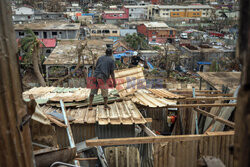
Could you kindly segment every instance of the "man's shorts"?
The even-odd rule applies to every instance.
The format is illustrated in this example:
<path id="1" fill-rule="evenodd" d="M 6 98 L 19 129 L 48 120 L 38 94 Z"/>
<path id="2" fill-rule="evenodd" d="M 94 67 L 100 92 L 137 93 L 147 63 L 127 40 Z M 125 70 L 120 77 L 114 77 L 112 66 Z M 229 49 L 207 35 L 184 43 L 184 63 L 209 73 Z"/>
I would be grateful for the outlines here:
<path id="1" fill-rule="evenodd" d="M 101 89 L 101 93 L 103 97 L 108 97 L 108 86 L 106 82 L 99 78 L 98 77 L 96 81 L 94 81 L 95 86 L 96 84 L 95 88 L 91 88 L 90 96 L 91 95 L 96 95 L 98 93 L 98 89 Z"/>

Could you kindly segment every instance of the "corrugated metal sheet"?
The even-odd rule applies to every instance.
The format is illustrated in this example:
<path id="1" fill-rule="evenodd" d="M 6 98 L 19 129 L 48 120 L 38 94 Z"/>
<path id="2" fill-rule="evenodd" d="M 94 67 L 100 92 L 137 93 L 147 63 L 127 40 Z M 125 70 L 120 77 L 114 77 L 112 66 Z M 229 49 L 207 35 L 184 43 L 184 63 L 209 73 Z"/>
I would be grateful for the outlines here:
<path id="1" fill-rule="evenodd" d="M 148 90 L 158 97 L 166 98 L 171 99 L 177 99 L 184 98 L 186 97 L 176 94 L 172 93 L 164 89 L 148 89 Z"/>
<path id="2" fill-rule="evenodd" d="M 168 90 L 160 89 L 147 89 L 146 81 L 141 67 L 134 67 L 136 68 L 132 68 L 120 70 L 115 71 L 115 76 L 117 81 L 117 85 L 116 89 L 118 90 L 120 96 L 123 97 L 127 96 L 132 95 L 132 98 L 131 98 L 133 102 L 138 104 L 150 107 L 166 107 L 167 105 L 171 105 L 176 104 L 176 101 L 168 100 L 171 99 L 176 99 L 183 98 L 185 97 L 166 91 Z"/>
<path id="3" fill-rule="evenodd" d="M 75 143 L 78 143 L 86 140 L 92 138 L 96 137 L 95 130 L 95 124 L 71 124 L 71 128 L 72 130 L 73 136 Z M 55 126 L 57 140 L 58 144 L 61 148 L 69 146 L 69 141 L 66 129 L 61 127 Z"/>
<path id="4" fill-rule="evenodd" d="M 124 101 L 120 102 L 117 102 L 110 104 L 111 110 L 106 110 L 104 109 L 104 105 L 98 105 L 92 109 L 94 110 L 90 110 L 89 111 L 87 107 L 71 109 L 67 109 L 67 115 L 72 117 L 75 119 L 73 123 L 82 123 L 80 124 L 86 123 L 90 124 L 93 123 L 97 123 L 100 125 L 105 125 L 109 124 L 116 125 L 125 124 L 123 125 L 140 124 L 144 124 L 147 122 L 146 121 L 138 109 L 132 101 Z M 40 109 L 45 113 L 49 113 L 55 110 L 60 113 L 61 113 L 61 109 L 44 105 Z"/>
<path id="5" fill-rule="evenodd" d="M 29 95 L 33 94 L 38 104 L 44 104 L 48 102 L 49 100 L 54 101 L 59 101 L 61 98 L 64 102 L 81 101 L 85 100 L 87 99 L 89 95 L 90 89 L 84 88 L 73 88 L 55 87 L 35 87 L 23 93 L 23 98 L 25 101 L 29 101 Z"/>
<path id="6" fill-rule="evenodd" d="M 197 161 L 201 156 L 208 155 L 216 157 L 221 159 L 225 166 L 229 167 L 233 167 L 233 156 L 229 151 L 229 147 L 233 145 L 234 141 L 234 136 L 231 132 L 231 134 L 225 135 L 208 136 L 204 137 L 200 140 L 194 141 L 170 142 L 162 144 L 154 144 L 154 151 L 153 155 L 154 159 L 154 167 L 163 167 L 167 166 L 184 167 L 196 167 L 197 165 Z M 222 133 L 228 133 L 226 132 L 219 132 Z"/>
<path id="7" fill-rule="evenodd" d="M 96 125 L 96 129 L 95 127 L 96 132 L 96 136 L 101 139 L 110 138 L 120 138 L 131 137 L 135 137 L 135 124 L 131 125 Z"/>
<path id="8" fill-rule="evenodd" d="M 168 105 L 173 105 L 177 103 L 176 101 L 171 100 L 163 98 L 157 97 L 153 94 L 152 93 L 148 93 L 148 91 L 138 90 L 134 95 L 132 99 L 132 101 L 141 105 L 147 106 L 150 107 L 166 107 Z"/>

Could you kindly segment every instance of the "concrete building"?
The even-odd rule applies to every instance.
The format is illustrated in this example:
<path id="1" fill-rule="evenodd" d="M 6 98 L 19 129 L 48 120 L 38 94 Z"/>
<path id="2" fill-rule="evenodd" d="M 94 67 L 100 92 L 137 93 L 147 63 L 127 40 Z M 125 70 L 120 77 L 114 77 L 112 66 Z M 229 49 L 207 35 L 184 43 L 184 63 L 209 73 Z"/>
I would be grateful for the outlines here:
<path id="1" fill-rule="evenodd" d="M 171 41 L 175 38 L 176 32 L 177 31 L 173 28 L 169 27 L 166 23 L 162 22 L 149 22 L 137 26 L 137 29 L 138 33 L 145 35 L 149 43 L 158 43 L 163 44 L 169 42 L 173 42 Z"/>
<path id="2" fill-rule="evenodd" d="M 60 40 L 67 39 L 79 39 L 80 33 L 80 23 L 74 23 L 56 22 L 50 23 L 52 22 L 47 23 L 45 22 L 41 22 L 43 23 L 39 23 L 21 24 L 17 24 L 13 27 L 15 27 L 16 38 L 21 38 L 25 37 L 25 29 L 28 28 L 32 30 L 37 36 L 38 38 L 45 39 L 50 38 L 55 38 Z"/>
<path id="3" fill-rule="evenodd" d="M 34 21 L 35 18 L 34 13 L 35 13 L 33 8 L 24 6 L 21 7 L 17 8 L 16 7 L 13 11 L 12 18 L 14 23 L 23 23 L 30 22 Z"/>
<path id="4" fill-rule="evenodd" d="M 129 13 L 128 9 L 123 8 L 123 10 L 112 10 L 104 11 L 102 15 L 103 19 L 104 19 L 105 23 L 110 24 L 114 24 L 125 23 L 123 22 L 128 21 L 129 16 L 128 12 Z"/>
<path id="5" fill-rule="evenodd" d="M 147 18 L 147 13 L 148 7 L 146 6 L 142 6 L 136 5 L 138 6 L 124 6 L 124 8 L 128 10 L 129 16 L 128 18 L 130 20 L 128 21 L 144 20 L 148 19 Z"/>
<path id="6" fill-rule="evenodd" d="M 211 17 L 212 11 L 213 8 L 211 6 L 207 5 L 190 5 L 186 6 L 174 5 L 149 5 L 148 8 L 148 18 L 151 19 L 156 19 L 162 20 L 162 19 L 179 18 L 206 18 Z"/>
<path id="7" fill-rule="evenodd" d="M 88 26 L 89 31 L 88 33 L 91 38 L 115 38 L 113 37 L 118 38 L 120 37 L 120 28 L 118 26 L 111 24 L 91 24 L 89 25 Z"/>

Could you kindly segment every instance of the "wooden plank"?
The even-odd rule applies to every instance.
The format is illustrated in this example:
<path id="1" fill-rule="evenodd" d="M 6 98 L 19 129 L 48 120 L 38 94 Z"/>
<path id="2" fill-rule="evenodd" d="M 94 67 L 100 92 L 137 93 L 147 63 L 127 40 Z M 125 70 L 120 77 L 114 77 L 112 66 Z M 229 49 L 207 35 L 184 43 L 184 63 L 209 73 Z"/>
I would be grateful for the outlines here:
<path id="1" fill-rule="evenodd" d="M 102 139 L 92 140 L 87 140 L 86 142 L 87 146 L 102 146 L 119 145 L 134 144 L 153 143 L 160 143 L 178 141 L 185 141 L 200 140 L 204 137 L 208 136 L 206 135 L 175 135 L 173 136 L 162 136 L 144 137 L 139 137 L 121 138 Z M 235 134 L 231 131 L 227 132 L 221 133 L 219 135 L 231 135 Z M 209 136 L 219 136 L 216 134 L 212 134 Z"/>
<path id="2" fill-rule="evenodd" d="M 59 121 L 54 118 L 53 117 L 53 116 L 46 114 L 48 115 L 46 115 L 49 120 L 57 125 L 57 126 L 65 128 L 68 126 Z"/>
<path id="3" fill-rule="evenodd" d="M 198 108 L 195 108 L 196 111 L 206 116 L 208 116 L 212 118 L 216 121 L 223 123 L 233 128 L 235 127 L 235 123 L 232 122 L 219 117 L 213 114 L 207 112 Z"/>
<path id="4" fill-rule="evenodd" d="M 76 158 L 73 160 L 84 161 L 94 160 L 98 160 L 98 158 L 97 157 L 92 157 L 88 158 Z"/>
<path id="5" fill-rule="evenodd" d="M 184 99 L 175 99 L 178 101 L 214 101 L 218 100 L 222 101 L 227 100 L 237 100 L 237 98 L 235 97 L 194 97 L 196 98 L 190 97 L 188 97 Z"/>
<path id="6" fill-rule="evenodd" d="M 196 96 L 200 96 L 211 97 L 216 97 L 220 96 L 225 97 L 223 96 L 227 97 L 231 97 L 234 95 L 232 94 L 196 94 Z M 192 97 L 192 94 L 181 94 L 182 96 L 191 97 Z"/>
<path id="7" fill-rule="evenodd" d="M 172 92 L 179 93 L 188 92 L 192 93 L 192 89 L 185 90 L 181 89 L 182 90 L 169 90 L 167 91 Z M 219 90 L 194 90 L 197 92 L 207 93 L 208 92 L 216 92 L 221 93 L 221 91 Z"/>
<path id="8" fill-rule="evenodd" d="M 215 107 L 230 106 L 235 106 L 238 104 L 236 103 L 215 103 L 211 104 L 185 104 L 171 105 L 167 105 L 168 108 L 186 108 L 201 107 Z"/>
<path id="9" fill-rule="evenodd" d="M 152 129 L 150 129 L 146 126 L 144 124 L 140 124 L 142 125 L 139 125 L 145 133 L 149 136 L 158 136 L 152 131 L 150 130 Z"/>

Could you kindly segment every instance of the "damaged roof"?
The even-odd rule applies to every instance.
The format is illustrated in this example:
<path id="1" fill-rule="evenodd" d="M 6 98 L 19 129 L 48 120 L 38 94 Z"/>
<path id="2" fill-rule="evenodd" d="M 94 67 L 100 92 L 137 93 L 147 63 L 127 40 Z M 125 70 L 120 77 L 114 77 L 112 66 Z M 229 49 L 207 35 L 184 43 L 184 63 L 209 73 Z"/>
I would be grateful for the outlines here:
<path id="1" fill-rule="evenodd" d="M 116 88 L 118 92 L 121 97 L 131 97 L 131 100 L 136 103 L 146 106 L 151 107 L 165 107 L 168 105 L 176 104 L 177 102 L 172 100 L 175 99 L 185 98 L 184 96 L 178 95 L 170 92 L 164 89 L 157 89 L 149 88 L 149 87 L 146 83 L 142 68 L 140 67 L 135 67 L 133 68 L 132 68 L 120 70 L 115 71 L 115 75 L 117 82 L 117 86 Z"/>
<path id="2" fill-rule="evenodd" d="M 231 90 L 235 90 L 240 84 L 240 82 L 241 72 L 198 72 L 198 76 L 199 74 L 201 78 L 207 82 L 212 86 L 218 90 L 221 90 L 223 85 L 227 87 Z"/>
<path id="3" fill-rule="evenodd" d="M 84 45 L 83 41 L 73 40 L 66 40 L 58 42 L 58 44 L 47 59 L 45 60 L 44 65 L 77 65 L 78 63 L 78 59 L 77 50 L 78 44 Z M 87 41 L 87 45 L 83 50 L 81 56 L 81 62 L 84 61 L 84 64 L 88 64 L 92 65 L 96 60 L 99 56 L 105 55 L 106 45 L 109 41 L 108 42 L 104 40 L 89 40 Z M 92 56 L 90 50 L 93 54 L 93 58 Z M 94 62 L 93 60 L 94 57 Z"/>
<path id="4" fill-rule="evenodd" d="M 109 105 L 111 109 L 112 110 L 106 110 L 104 109 L 104 105 L 98 105 L 91 110 L 88 110 L 88 107 L 76 108 L 71 108 L 66 110 L 68 118 L 69 117 L 75 118 L 74 119 L 73 123 L 83 124 L 85 123 L 89 124 L 93 124 L 97 123 L 100 125 L 106 125 L 110 124 L 115 125 L 125 124 L 123 125 L 140 124 L 144 124 L 147 122 L 146 121 L 140 112 L 132 101 L 124 101 L 120 102 L 115 102 Z M 43 113 L 47 114 L 54 111 L 61 113 L 61 108 L 57 108 L 44 105 L 44 106 L 40 107 L 40 109 Z"/>

